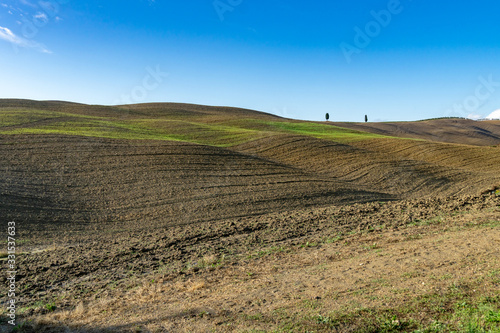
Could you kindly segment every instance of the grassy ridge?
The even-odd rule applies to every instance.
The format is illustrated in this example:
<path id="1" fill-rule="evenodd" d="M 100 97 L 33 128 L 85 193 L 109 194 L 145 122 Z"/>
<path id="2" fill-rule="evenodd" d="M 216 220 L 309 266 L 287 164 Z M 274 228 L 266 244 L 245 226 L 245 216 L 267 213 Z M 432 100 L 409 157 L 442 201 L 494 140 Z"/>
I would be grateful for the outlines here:
<path id="1" fill-rule="evenodd" d="M 373 138 L 382 138 L 383 136 L 344 128 L 330 125 L 310 122 L 262 122 L 269 126 L 275 131 L 295 134 L 309 136 L 321 139 L 325 139 L 333 141 L 344 142 L 349 142 Z"/>
<path id="2" fill-rule="evenodd" d="M 46 119 L 61 117 L 60 113 L 38 110 L 24 110 L 4 110 L 0 111 L 0 121 L 1 127 L 13 126 L 27 124 L 35 122 Z"/>
<path id="3" fill-rule="evenodd" d="M 92 116 L 61 112 L 41 110 L 9 109 L 0 110 L 0 134 L 47 134 L 76 135 L 107 138 L 139 140 L 158 140 L 181 141 L 225 147 L 234 145 L 272 135 L 288 134 L 301 135 L 341 142 L 349 142 L 373 138 L 380 138 L 384 136 L 323 124 L 303 121 L 270 121 L 247 118 L 234 120 L 220 118 L 215 120 L 195 117 L 186 117 L 182 120 L 164 116 L 157 116 L 146 118 L 134 118 L 130 117 L 116 118 Z"/>

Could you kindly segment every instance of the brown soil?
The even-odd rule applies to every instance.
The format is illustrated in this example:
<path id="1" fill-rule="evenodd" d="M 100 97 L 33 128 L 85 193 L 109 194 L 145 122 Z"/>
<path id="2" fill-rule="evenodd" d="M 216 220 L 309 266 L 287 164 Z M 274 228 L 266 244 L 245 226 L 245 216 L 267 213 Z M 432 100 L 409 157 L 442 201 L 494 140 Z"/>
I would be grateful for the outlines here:
<path id="1" fill-rule="evenodd" d="M 479 121 L 475 121 L 467 119 L 451 118 L 444 118 L 442 119 L 437 119 L 414 122 L 373 122 L 363 123 L 331 122 L 330 124 L 346 128 L 372 133 L 399 137 L 420 139 L 432 141 L 483 146 L 500 145 L 500 120 Z"/>
<path id="2" fill-rule="evenodd" d="M 424 141 L 383 139 L 374 139 L 351 143 L 347 145 L 312 138 L 282 136 L 258 140 L 235 147 L 237 150 L 267 158 L 325 177 L 353 184 L 360 188 L 391 194 L 400 199 L 457 194 L 476 194 L 485 189 L 500 182 L 500 156 L 498 148 L 447 144 Z"/>
<path id="3" fill-rule="evenodd" d="M 278 328 L 282 322 L 274 318 L 276 311 L 285 311 L 287 318 L 302 315 L 291 320 L 319 332 L 331 330 L 311 323 L 304 314 L 326 315 L 353 305 L 364 308 L 389 308 L 408 304 L 411 298 L 445 290 L 453 283 L 465 285 L 482 297 L 499 287 L 499 279 L 477 285 L 474 280 L 498 271 L 500 198 L 490 195 L 478 197 L 417 200 L 327 207 L 227 220 L 219 223 L 200 223 L 196 225 L 130 232 L 115 230 L 76 235 L 67 233 L 57 244 L 21 257 L 18 278 L 24 290 L 20 302 L 46 304 L 54 302 L 59 310 L 53 314 L 44 307 L 31 307 L 22 315 L 36 321 L 26 328 L 27 332 L 62 332 L 66 330 L 89 332 L 106 330 L 125 332 L 141 331 L 174 332 L 233 332 L 251 328 L 268 330 Z M 350 327 L 339 327 L 340 331 L 355 331 L 356 322 Z"/>
<path id="4" fill-rule="evenodd" d="M 392 302 L 400 306 L 413 297 L 449 286 L 450 279 L 434 281 L 431 276 L 453 275 L 454 282 L 467 284 L 487 294 L 497 286 L 493 282 L 480 286 L 474 283 L 478 270 L 498 270 L 498 228 L 500 199 L 494 190 L 500 185 L 500 151 L 497 147 L 471 146 L 468 138 L 457 144 L 419 140 L 373 139 L 342 144 L 310 137 L 281 134 L 228 148 L 223 148 L 179 142 L 131 141 L 72 136 L 38 135 L 0 135 L 0 205 L 4 221 L 17 220 L 19 304 L 21 318 L 34 320 L 23 329 L 28 332 L 93 331 L 164 331 L 168 332 L 243 331 L 247 329 L 275 330 L 286 320 L 301 326 L 296 331 L 333 331 L 297 314 L 325 315 L 355 301 L 368 308 L 385 308 Z M 277 117 L 248 110 L 169 104 L 153 104 L 119 107 L 92 107 L 62 102 L 36 102 L 37 109 L 62 110 L 129 117 L 166 112 L 178 118 L 192 112 L 211 121 L 242 114 L 273 120 Z M 354 321 L 351 326 L 337 326 L 339 331 L 355 331 L 363 325 Z M 19 106 L 20 101 L 2 100 L 3 107 Z M 289 319 L 275 320 L 277 311 L 285 311 Z M 356 293 L 368 287 L 369 291 L 362 297 Z M 392 289 L 405 291 L 389 297 Z M 5 305 L 7 298 L 2 291 L 0 302 Z M 376 286 L 376 280 L 385 279 L 384 285 Z M 369 300 L 379 292 L 386 296 Z"/>
<path id="5" fill-rule="evenodd" d="M 146 116 L 151 117 L 168 115 L 173 118 L 188 118 L 195 117 L 198 119 L 205 117 L 215 122 L 218 117 L 225 120 L 235 118 L 248 117 L 256 119 L 263 119 L 274 120 L 283 118 L 270 114 L 253 110 L 231 107 L 220 107 L 179 103 L 150 103 L 131 105 L 112 106 L 90 105 L 60 101 L 42 101 L 11 99 L 0 99 L 0 108 L 4 109 L 11 108 L 20 108 L 41 110 L 54 111 L 92 116 L 125 118 L 130 117 L 142 117 Z"/>
<path id="6" fill-rule="evenodd" d="M 2 136 L 0 148 L 3 158 L 0 163 L 4 180 L 0 186 L 2 195 L 2 204 L 8 213 L 7 218 L 13 220 L 26 221 L 25 232 L 46 236 L 61 227 L 78 228 L 92 227 L 107 228 L 107 223 L 122 228 L 142 229 L 149 228 L 151 224 L 164 226 L 194 224 L 203 221 L 214 221 L 232 217 L 249 216 L 301 207 L 391 199 L 391 195 L 379 193 L 369 189 L 356 189 L 353 185 L 326 177 L 322 177 L 285 164 L 222 148 L 175 142 L 156 142 L 107 140 L 95 138 L 51 136 Z"/>

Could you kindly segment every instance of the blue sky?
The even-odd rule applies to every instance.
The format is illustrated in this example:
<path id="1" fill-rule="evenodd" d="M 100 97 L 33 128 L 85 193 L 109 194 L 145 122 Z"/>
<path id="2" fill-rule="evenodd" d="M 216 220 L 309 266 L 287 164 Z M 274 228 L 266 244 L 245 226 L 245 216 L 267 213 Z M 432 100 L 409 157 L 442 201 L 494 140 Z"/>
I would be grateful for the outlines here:
<path id="1" fill-rule="evenodd" d="M 333 121 L 363 121 L 366 113 L 372 121 L 413 120 L 446 116 L 483 118 L 500 109 L 500 25 L 498 21 L 500 2 L 489 0 L 475 2 L 442 2 L 419 0 L 391 0 L 311 2 L 299 1 L 228 0 L 154 1 L 150 0 L 118 1 L 26 0 L 16 1 L 0 0 L 0 98 L 56 99 L 92 104 L 119 104 L 139 102 L 177 102 L 244 107 L 298 119 L 323 120 L 327 111 Z"/>

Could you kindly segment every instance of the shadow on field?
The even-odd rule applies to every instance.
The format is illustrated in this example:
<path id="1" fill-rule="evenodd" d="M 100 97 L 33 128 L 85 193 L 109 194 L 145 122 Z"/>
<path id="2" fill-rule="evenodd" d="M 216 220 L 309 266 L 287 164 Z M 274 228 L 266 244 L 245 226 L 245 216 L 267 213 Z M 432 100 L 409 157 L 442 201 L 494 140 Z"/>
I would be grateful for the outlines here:
<path id="1" fill-rule="evenodd" d="M 79 333 L 118 332 L 149 332 L 147 325 L 156 324 L 155 331 L 168 331 L 163 327 L 158 325 L 158 323 L 165 322 L 171 322 L 177 319 L 199 316 L 208 312 L 201 308 L 194 308 L 189 310 L 179 312 L 175 314 L 161 317 L 161 315 L 152 319 L 132 322 L 127 320 L 127 324 L 121 325 L 98 326 L 98 325 L 92 326 L 86 323 L 85 327 L 77 327 L 80 325 L 66 325 L 59 323 L 54 319 L 49 321 L 54 323 L 48 323 L 42 318 L 36 324 L 32 319 L 27 319 L 17 316 L 15 327 L 7 322 L 12 320 L 4 314 L 0 315 L 0 333 L 8 333 L 12 332 L 21 333 Z"/>

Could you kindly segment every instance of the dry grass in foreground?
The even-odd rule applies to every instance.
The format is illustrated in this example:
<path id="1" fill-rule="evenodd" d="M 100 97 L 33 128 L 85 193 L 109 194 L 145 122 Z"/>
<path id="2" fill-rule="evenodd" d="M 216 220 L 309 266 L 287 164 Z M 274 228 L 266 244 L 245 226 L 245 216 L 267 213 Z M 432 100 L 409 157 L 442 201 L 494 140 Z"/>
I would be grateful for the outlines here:
<path id="1" fill-rule="evenodd" d="M 197 266 L 173 279 L 167 279 L 160 274 L 141 280 L 106 297 L 85 300 L 71 310 L 53 311 L 33 317 L 18 329 L 19 332 L 190 332 L 500 332 L 500 208 L 476 211 L 453 216 L 442 216 L 396 229 L 359 232 L 300 244 L 258 249 L 252 252 L 227 258 L 208 256 L 202 259 Z"/>

